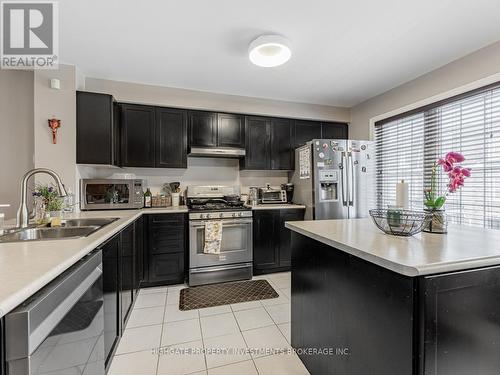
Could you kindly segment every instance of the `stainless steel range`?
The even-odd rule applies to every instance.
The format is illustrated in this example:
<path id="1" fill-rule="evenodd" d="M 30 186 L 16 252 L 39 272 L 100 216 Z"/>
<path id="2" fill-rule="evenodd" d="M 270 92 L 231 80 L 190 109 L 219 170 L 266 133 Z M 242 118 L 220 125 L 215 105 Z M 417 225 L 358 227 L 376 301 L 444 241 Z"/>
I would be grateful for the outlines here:
<path id="1" fill-rule="evenodd" d="M 189 212 L 189 285 L 193 286 L 213 283 L 248 279 L 252 279 L 253 259 L 252 234 L 252 212 L 250 208 L 245 207 L 241 200 L 239 187 L 215 186 L 188 186 L 186 195 Z M 222 236 L 220 244 L 220 253 L 204 253 L 207 224 L 220 221 L 222 229 Z"/>

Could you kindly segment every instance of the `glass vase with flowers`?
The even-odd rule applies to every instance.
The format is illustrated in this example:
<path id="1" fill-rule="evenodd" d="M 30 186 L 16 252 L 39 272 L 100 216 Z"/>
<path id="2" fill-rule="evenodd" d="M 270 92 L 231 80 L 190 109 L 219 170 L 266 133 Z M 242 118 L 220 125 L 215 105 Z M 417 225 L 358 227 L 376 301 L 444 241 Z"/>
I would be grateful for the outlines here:
<path id="1" fill-rule="evenodd" d="M 64 205 L 64 201 L 59 195 L 57 190 L 54 186 L 46 184 L 38 184 L 32 194 L 34 198 L 35 212 L 35 224 L 46 224 L 54 217 L 61 217 Z"/>
<path id="2" fill-rule="evenodd" d="M 424 190 L 424 204 L 427 212 L 432 213 L 432 218 L 427 226 L 423 230 L 424 232 L 437 233 L 447 233 L 447 222 L 444 207 L 448 196 L 463 187 L 466 178 L 471 176 L 471 169 L 460 165 L 465 159 L 463 155 L 457 152 L 448 152 L 444 157 L 437 160 L 432 167 L 431 174 L 430 186 Z M 444 195 L 438 192 L 442 191 L 438 186 L 438 175 L 440 167 L 447 176 L 448 180 Z"/>

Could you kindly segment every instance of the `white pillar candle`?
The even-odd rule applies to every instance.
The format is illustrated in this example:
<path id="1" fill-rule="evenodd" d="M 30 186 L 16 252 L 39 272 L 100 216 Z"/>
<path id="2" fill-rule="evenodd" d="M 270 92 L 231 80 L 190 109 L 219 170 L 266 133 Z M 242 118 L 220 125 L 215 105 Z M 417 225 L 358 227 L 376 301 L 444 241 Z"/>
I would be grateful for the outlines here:
<path id="1" fill-rule="evenodd" d="M 396 185 L 396 205 L 405 209 L 409 209 L 409 193 L 408 182 L 407 184 L 404 180 L 400 180 L 402 181 Z"/>

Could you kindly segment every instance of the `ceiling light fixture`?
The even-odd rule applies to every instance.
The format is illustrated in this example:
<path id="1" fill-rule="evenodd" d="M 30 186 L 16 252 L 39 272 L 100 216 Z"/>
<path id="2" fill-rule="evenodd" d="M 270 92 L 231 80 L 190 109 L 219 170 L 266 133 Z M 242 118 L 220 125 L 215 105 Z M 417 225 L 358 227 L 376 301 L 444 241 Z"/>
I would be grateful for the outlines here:
<path id="1" fill-rule="evenodd" d="M 277 35 L 262 35 L 250 43 L 249 48 L 249 58 L 252 63 L 258 66 L 265 67 L 275 67 L 285 63 L 291 58 L 291 50 L 289 41 L 284 37 Z"/>

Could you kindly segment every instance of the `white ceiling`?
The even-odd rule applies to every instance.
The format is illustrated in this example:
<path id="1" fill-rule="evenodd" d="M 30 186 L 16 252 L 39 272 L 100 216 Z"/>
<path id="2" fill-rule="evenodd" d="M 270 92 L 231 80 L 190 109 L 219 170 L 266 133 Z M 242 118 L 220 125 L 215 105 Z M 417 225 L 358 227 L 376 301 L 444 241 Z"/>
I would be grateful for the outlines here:
<path id="1" fill-rule="evenodd" d="M 500 1 L 495 0 L 195 0 L 60 0 L 60 55 L 62 61 L 77 65 L 86 76 L 222 93 L 328 105 L 352 106 L 485 46 L 500 39 Z M 260 68 L 251 64 L 247 57 L 247 48 L 252 39 L 264 33 L 279 33 L 291 41 L 293 54 L 289 63 L 277 68 Z"/>

